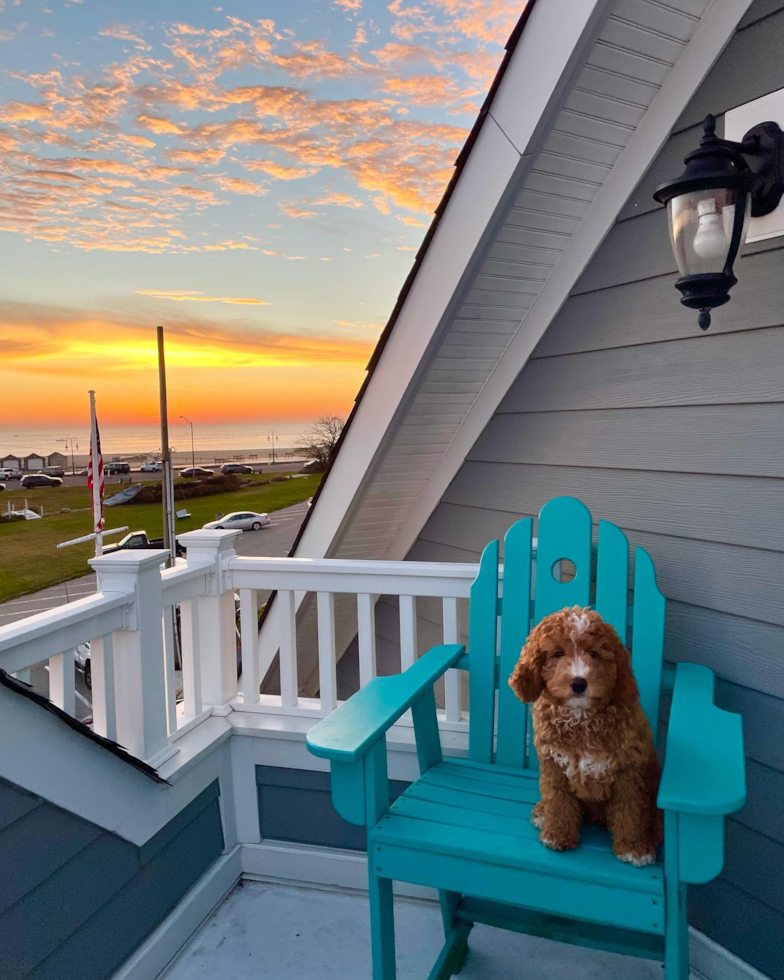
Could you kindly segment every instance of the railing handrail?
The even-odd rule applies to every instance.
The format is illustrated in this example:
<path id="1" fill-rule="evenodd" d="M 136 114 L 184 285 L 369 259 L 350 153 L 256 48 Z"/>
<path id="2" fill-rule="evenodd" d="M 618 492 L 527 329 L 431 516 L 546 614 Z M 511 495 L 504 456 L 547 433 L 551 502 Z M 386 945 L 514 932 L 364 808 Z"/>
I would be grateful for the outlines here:
<path id="1" fill-rule="evenodd" d="M 169 607 L 204 593 L 208 574 L 212 571 L 210 565 L 192 561 L 188 563 L 178 558 L 178 563 L 174 567 L 162 569 L 161 574 L 163 601 L 164 608 Z"/>
<path id="2" fill-rule="evenodd" d="M 0 627 L 0 667 L 10 673 L 16 672 L 50 657 L 74 648 L 88 638 L 106 635 L 123 626 L 123 610 L 132 602 L 132 597 L 122 592 L 97 592 L 97 593 L 33 615 L 25 619 Z"/>
<path id="3" fill-rule="evenodd" d="M 243 557 L 232 558 L 227 564 L 233 586 L 237 588 L 287 591 L 385 595 L 405 595 L 468 598 L 471 586 L 480 566 L 474 563 L 448 563 L 405 561 L 373 561 L 338 559 L 278 558 Z"/>

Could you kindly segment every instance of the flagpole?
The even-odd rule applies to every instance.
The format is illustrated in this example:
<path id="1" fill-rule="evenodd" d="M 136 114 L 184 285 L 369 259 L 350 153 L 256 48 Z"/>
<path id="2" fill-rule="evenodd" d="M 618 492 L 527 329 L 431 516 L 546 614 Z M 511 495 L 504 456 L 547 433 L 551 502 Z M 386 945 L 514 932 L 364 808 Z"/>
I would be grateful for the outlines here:
<path id="1" fill-rule="evenodd" d="M 163 531 L 164 547 L 170 551 L 170 559 L 166 565 L 174 565 L 176 556 L 172 525 L 171 505 L 173 478 L 169 446 L 167 397 L 166 380 L 164 342 L 164 328 L 160 325 L 156 327 L 158 356 L 161 445 L 163 469 L 162 495 Z"/>
<path id="2" fill-rule="evenodd" d="M 103 554 L 102 542 L 103 538 L 102 528 L 103 520 L 102 509 L 101 480 L 99 475 L 100 455 L 98 448 L 98 435 L 95 402 L 95 391 L 89 389 L 91 430 L 90 441 L 90 461 L 92 472 L 92 494 L 93 528 L 95 535 L 95 552 L 97 558 Z"/>

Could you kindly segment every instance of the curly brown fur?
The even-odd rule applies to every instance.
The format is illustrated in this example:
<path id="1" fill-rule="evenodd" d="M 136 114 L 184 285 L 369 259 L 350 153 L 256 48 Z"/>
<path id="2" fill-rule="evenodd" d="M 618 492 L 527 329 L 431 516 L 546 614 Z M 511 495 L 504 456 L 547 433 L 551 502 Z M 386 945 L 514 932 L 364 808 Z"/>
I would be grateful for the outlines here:
<path id="1" fill-rule="evenodd" d="M 613 627 L 591 609 L 574 606 L 546 616 L 531 633 L 508 683 L 522 701 L 533 702 L 534 743 L 539 757 L 541 800 L 532 811 L 531 820 L 541 830 L 540 841 L 557 851 L 577 848 L 583 821 L 596 823 L 611 830 L 615 855 L 621 860 L 640 866 L 654 862 L 656 845 L 662 841 L 662 816 L 656 805 L 660 769 L 648 721 L 641 707 L 629 655 Z"/>

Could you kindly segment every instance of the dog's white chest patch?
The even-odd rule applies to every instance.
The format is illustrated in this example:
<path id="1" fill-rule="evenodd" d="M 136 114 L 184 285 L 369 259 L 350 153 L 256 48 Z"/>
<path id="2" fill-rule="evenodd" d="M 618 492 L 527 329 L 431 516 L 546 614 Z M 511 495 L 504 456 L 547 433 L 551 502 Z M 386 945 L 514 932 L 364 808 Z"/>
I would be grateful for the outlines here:
<path id="1" fill-rule="evenodd" d="M 590 755 L 584 755 L 579 759 L 578 766 L 580 774 L 592 778 L 600 778 L 606 774 L 612 767 L 612 763 L 607 759 L 596 758 Z"/>
<path id="2" fill-rule="evenodd" d="M 554 763 L 562 768 L 569 779 L 574 779 L 575 777 L 599 779 L 606 775 L 613 768 L 611 760 L 598 758 L 587 754 L 580 756 L 574 756 L 569 753 L 556 750 L 550 750 L 550 756 Z"/>

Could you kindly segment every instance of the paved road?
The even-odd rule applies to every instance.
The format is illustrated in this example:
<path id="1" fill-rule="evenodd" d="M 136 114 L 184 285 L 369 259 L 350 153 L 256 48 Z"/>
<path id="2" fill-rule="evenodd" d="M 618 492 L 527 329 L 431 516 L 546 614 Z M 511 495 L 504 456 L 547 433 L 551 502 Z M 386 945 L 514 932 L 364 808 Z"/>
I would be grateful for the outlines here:
<path id="1" fill-rule="evenodd" d="M 250 465 L 257 474 L 265 473 L 272 474 L 284 471 L 293 471 L 299 469 L 305 461 L 302 457 L 280 461 L 274 464 L 268 463 L 249 462 L 245 465 Z M 121 484 L 136 483 L 143 481 L 148 482 L 160 481 L 163 473 L 147 472 L 141 472 L 135 469 L 129 475 L 117 476 L 105 476 L 106 485 L 113 487 Z M 67 473 L 62 479 L 65 486 L 86 486 L 86 476 L 73 476 Z M 22 489 L 20 483 L 15 480 L 5 480 L 7 490 Z M 219 465 L 203 464 L 205 468 L 212 469 L 219 474 Z M 186 464 L 176 464 L 175 469 L 175 477 L 179 472 Z"/>
<path id="2" fill-rule="evenodd" d="M 307 511 L 307 504 L 303 502 L 271 513 L 272 524 L 261 531 L 245 531 L 237 538 L 236 549 L 238 554 L 247 556 L 284 557 L 288 552 Z M 39 613 L 93 593 L 96 589 L 95 575 L 91 573 L 83 577 L 42 590 L 34 594 L 0 604 L 0 626 L 22 619 L 35 613 Z"/>

